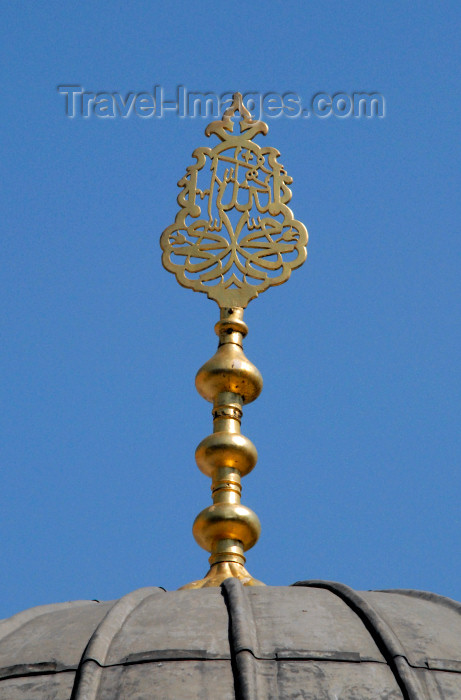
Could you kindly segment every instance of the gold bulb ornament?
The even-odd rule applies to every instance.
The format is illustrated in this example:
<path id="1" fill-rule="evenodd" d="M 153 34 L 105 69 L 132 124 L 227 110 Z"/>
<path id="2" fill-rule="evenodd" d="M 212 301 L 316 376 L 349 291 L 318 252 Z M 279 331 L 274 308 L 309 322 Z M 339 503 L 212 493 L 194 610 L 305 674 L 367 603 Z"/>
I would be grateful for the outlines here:
<path id="1" fill-rule="evenodd" d="M 195 164 L 188 167 L 178 186 L 182 188 L 177 200 L 180 207 L 174 223 L 167 227 L 160 238 L 163 266 L 174 274 L 180 285 L 205 293 L 220 306 L 220 319 L 214 328 L 219 340 L 217 352 L 196 374 L 196 389 L 202 397 L 213 404 L 213 433 L 201 441 L 195 452 L 197 467 L 212 480 L 212 504 L 197 515 L 193 525 L 193 534 L 198 544 L 210 553 L 210 569 L 204 578 L 181 587 L 189 589 L 220 585 L 225 578 L 236 577 L 245 585 L 265 585 L 252 577 L 245 568 L 245 552 L 258 541 L 261 525 L 255 513 L 241 503 L 241 478 L 253 469 L 257 460 L 256 447 L 241 432 L 242 407 L 258 398 L 263 384 L 261 374 L 243 353 L 243 339 L 249 330 L 242 316 L 248 302 L 271 286 L 282 284 L 306 259 L 307 232 L 303 224 L 295 219 L 287 204 L 292 197 L 288 186 L 292 181 L 278 160 L 279 153 L 274 147 L 261 147 L 252 140 L 258 134 L 268 134 L 268 124 L 253 119 L 243 104 L 241 93 L 234 93 L 232 105 L 224 112 L 222 120 L 211 122 L 204 131 L 207 136 L 216 135 L 219 141 L 213 148 L 201 147 L 194 151 Z M 238 124 L 240 133 L 233 133 Z M 238 111 L 240 120 L 233 119 Z"/>

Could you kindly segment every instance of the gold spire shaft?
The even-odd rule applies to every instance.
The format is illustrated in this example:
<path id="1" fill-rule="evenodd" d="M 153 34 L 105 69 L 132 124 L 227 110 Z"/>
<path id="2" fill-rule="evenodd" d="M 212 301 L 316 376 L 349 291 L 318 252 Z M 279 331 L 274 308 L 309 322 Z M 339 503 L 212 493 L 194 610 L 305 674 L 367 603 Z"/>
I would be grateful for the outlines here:
<path id="1" fill-rule="evenodd" d="M 241 433 L 240 429 L 243 405 L 256 399 L 262 388 L 262 378 L 258 370 L 244 355 L 242 342 L 248 330 L 243 318 L 243 307 L 221 309 L 220 320 L 215 327 L 219 340 L 217 353 L 197 372 L 196 387 L 202 397 L 213 403 L 213 433 L 200 442 L 196 450 L 196 462 L 201 471 L 212 479 L 211 487 L 213 504 L 199 513 L 194 522 L 193 533 L 197 543 L 211 554 L 209 560 L 211 567 L 205 578 L 187 585 L 182 588 L 198 588 L 218 585 L 229 576 L 239 578 L 246 585 L 263 585 L 249 574 L 244 567 L 245 559 L 244 552 L 253 546 L 259 538 L 260 530 L 259 520 L 254 512 L 241 504 L 241 478 L 251 471 L 257 462 L 257 452 L 252 442 Z"/>

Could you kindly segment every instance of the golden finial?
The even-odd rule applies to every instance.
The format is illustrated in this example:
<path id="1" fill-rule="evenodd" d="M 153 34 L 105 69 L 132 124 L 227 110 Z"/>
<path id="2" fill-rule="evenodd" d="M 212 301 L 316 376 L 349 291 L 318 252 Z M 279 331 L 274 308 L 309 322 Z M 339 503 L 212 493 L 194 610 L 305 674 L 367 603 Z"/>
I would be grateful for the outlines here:
<path id="1" fill-rule="evenodd" d="M 205 293 L 220 306 L 220 319 L 215 328 L 219 341 L 217 353 L 197 372 L 196 387 L 201 396 L 213 404 L 213 433 L 200 442 L 195 455 L 198 468 L 211 479 L 213 504 L 201 512 L 194 521 L 193 534 L 199 545 L 209 552 L 211 568 L 204 579 L 188 584 L 182 588 L 217 586 L 228 577 L 238 577 L 244 585 L 263 585 L 246 572 L 244 552 L 253 546 L 259 538 L 260 524 L 256 514 L 240 502 L 241 478 L 252 470 L 257 460 L 257 452 L 252 442 L 240 433 L 242 406 L 256 399 L 262 390 L 262 377 L 257 369 L 244 355 L 242 344 L 248 329 L 243 319 L 243 312 L 249 301 L 271 286 L 285 283 L 293 270 L 302 264 L 306 257 L 307 231 L 302 223 L 295 220 L 287 204 L 292 197 L 288 186 L 292 181 L 276 158 L 280 155 L 276 148 L 259 146 L 250 139 L 259 134 L 267 135 L 268 125 L 253 118 L 243 104 L 241 93 L 234 93 L 232 105 L 224 113 L 222 120 L 212 122 L 206 127 L 205 134 L 218 136 L 220 142 L 212 148 L 200 147 L 193 152 L 197 164 L 188 167 L 186 174 L 178 183 L 182 190 L 178 197 L 180 209 L 173 224 L 166 228 L 161 237 L 162 261 L 165 268 L 174 274 L 181 285 Z M 234 134 L 235 123 L 232 119 L 237 111 L 240 115 L 240 133 Z M 211 171 L 211 178 L 202 183 L 202 179 Z"/>

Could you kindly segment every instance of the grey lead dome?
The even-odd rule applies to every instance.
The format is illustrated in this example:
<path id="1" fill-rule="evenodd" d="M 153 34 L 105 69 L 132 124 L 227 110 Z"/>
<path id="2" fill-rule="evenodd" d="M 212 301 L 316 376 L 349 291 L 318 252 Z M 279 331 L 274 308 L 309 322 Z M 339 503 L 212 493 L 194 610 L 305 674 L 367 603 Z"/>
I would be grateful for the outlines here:
<path id="1" fill-rule="evenodd" d="M 170 592 L 154 587 L 137 590 L 114 602 L 79 601 L 33 608 L 0 622 L 0 700 L 235 700 L 286 699 L 335 700 L 461 700 L 461 604 L 439 595 L 409 590 L 357 592 L 342 584 L 324 581 L 305 581 L 290 587 L 243 587 L 237 579 L 227 579 L 220 588 Z"/>

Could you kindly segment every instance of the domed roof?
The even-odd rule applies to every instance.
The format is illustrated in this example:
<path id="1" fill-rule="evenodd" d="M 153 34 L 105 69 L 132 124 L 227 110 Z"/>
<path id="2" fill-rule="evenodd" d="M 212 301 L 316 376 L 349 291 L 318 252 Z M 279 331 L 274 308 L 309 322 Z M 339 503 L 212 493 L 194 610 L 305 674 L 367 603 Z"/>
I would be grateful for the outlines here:
<path id="1" fill-rule="evenodd" d="M 342 584 L 323 581 L 304 581 L 289 587 L 243 587 L 238 579 L 227 579 L 220 587 L 168 592 L 156 587 L 139 589 L 114 602 L 80 601 L 32 608 L 0 623 L 0 700 L 153 700 L 165 700 L 289 698 L 368 700 L 458 700 L 461 696 L 461 605 L 440 595 L 408 590 L 357 592 Z"/>

